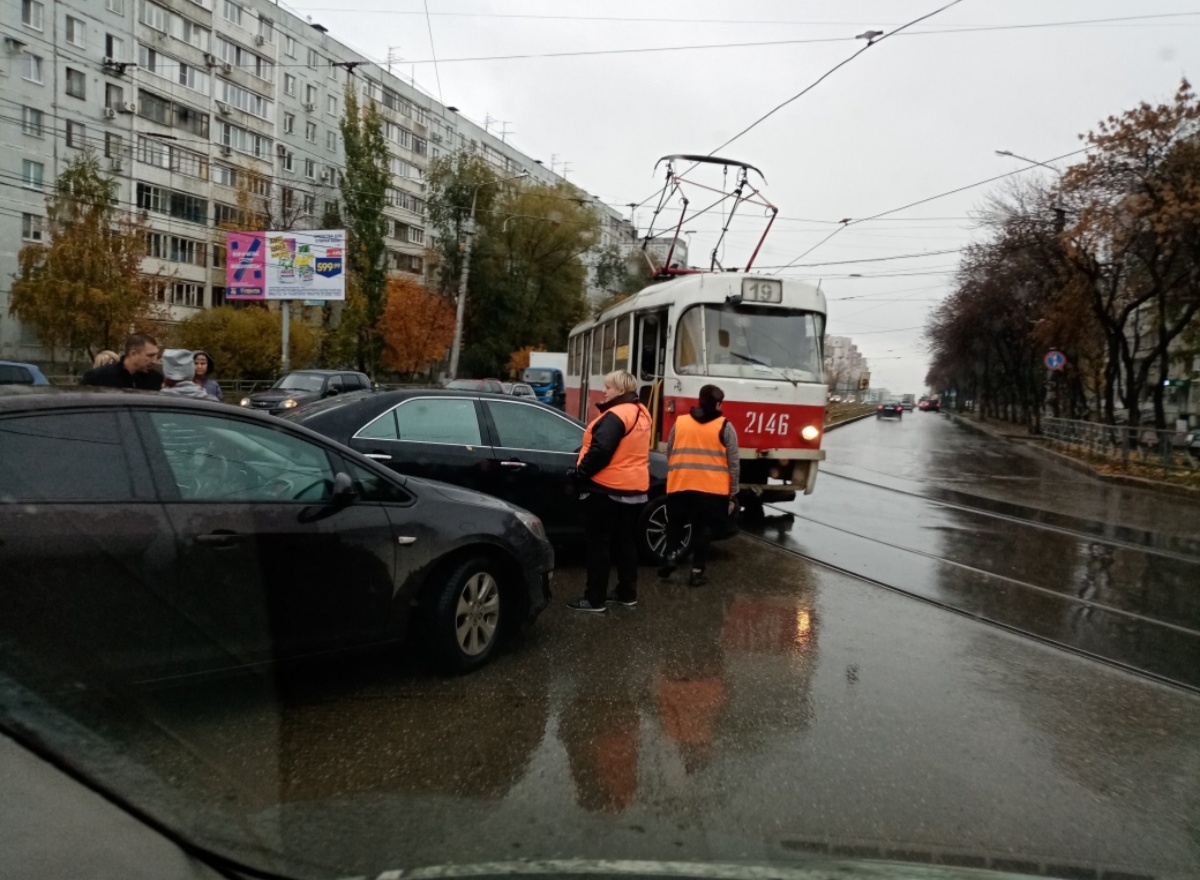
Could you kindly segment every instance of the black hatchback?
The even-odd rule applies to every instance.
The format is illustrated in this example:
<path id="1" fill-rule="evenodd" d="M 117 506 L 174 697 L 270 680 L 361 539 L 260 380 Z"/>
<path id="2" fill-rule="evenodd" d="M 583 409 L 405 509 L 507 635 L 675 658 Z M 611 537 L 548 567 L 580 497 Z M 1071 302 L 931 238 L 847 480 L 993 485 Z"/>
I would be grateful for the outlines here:
<path id="1" fill-rule="evenodd" d="M 373 389 L 373 385 L 369 377 L 362 373 L 351 371 L 323 370 L 301 370 L 287 373 L 279 378 L 270 389 L 250 394 L 239 401 L 241 406 L 277 414 L 320 400 L 341 394 Z"/>
<path id="2" fill-rule="evenodd" d="M 548 604 L 553 552 L 536 517 L 493 498 L 460 488 L 400 476 L 319 435 L 281 420 L 216 403 L 116 392 L 0 396 L 0 657 L 4 669 L 95 669 L 125 681 L 159 679 L 418 637 L 452 670 L 468 670 L 487 661 L 506 632 L 516 633 Z"/>
<path id="3" fill-rule="evenodd" d="M 413 389 L 343 397 L 314 404 L 283 417 L 330 437 L 401 473 L 445 481 L 490 494 L 529 510 L 542 519 L 552 537 L 561 538 L 583 534 L 576 491 L 567 473 L 575 464 L 586 426 L 563 413 L 533 401 L 500 394 L 431 389 Z M 659 563 L 665 543 L 666 511 L 665 499 L 666 457 L 654 451 L 650 456 L 650 501 L 642 511 L 638 532 L 640 556 L 647 563 Z"/>

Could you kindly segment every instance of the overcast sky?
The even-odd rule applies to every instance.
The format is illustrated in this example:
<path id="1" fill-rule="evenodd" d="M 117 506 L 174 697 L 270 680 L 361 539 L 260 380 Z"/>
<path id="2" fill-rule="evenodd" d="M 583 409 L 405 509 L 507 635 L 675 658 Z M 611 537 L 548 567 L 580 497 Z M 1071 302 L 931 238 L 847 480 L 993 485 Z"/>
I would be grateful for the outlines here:
<path id="1" fill-rule="evenodd" d="M 797 261 L 845 218 L 868 217 L 1023 167 L 1023 163 L 993 153 L 1002 148 L 1042 162 L 1080 148 L 1078 135 L 1141 101 L 1168 101 L 1183 76 L 1195 76 L 1200 38 L 1200 0 L 964 0 L 906 32 L 881 41 L 719 153 L 760 167 L 780 217 L 758 262 L 762 267 L 799 263 L 786 273 L 820 282 L 830 301 L 829 332 L 853 337 L 872 364 L 873 383 L 899 393 L 922 390 L 927 361 L 920 328 L 952 283 L 957 253 L 975 234 L 970 216 L 990 188 L 985 185 L 847 228 Z M 376 60 L 404 57 L 393 69 L 481 124 L 488 116 L 508 123 L 511 143 L 559 170 L 565 160 L 571 181 L 616 206 L 642 201 L 657 190 L 654 162 L 668 153 L 708 153 L 862 47 L 854 37 L 868 29 L 889 30 L 942 7 L 948 0 L 739 0 L 608 0 L 604 4 L 543 0 L 427 0 L 394 0 L 310 0 L 290 7 L 327 26 L 335 37 Z M 749 213 L 727 241 L 725 265 L 744 265 L 762 222 Z M 716 214 L 692 222 L 691 263 L 705 265 L 721 220 Z M 612 51 L 731 43 L 760 45 L 619 53 Z M 609 54 L 500 60 L 496 56 L 577 52 Z M 636 213 L 642 227 L 651 219 L 646 207 Z M 1052 27 L 1016 26 L 1087 21 Z"/>

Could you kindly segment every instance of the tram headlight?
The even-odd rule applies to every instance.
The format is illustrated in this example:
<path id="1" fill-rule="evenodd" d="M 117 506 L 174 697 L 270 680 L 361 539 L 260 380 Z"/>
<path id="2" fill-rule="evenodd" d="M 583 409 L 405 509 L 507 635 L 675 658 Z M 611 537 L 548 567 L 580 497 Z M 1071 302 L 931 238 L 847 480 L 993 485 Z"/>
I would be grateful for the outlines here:
<path id="1" fill-rule="evenodd" d="M 816 440 L 820 435 L 820 428 L 814 425 L 808 425 L 801 429 L 800 434 L 803 440 L 811 442 Z"/>

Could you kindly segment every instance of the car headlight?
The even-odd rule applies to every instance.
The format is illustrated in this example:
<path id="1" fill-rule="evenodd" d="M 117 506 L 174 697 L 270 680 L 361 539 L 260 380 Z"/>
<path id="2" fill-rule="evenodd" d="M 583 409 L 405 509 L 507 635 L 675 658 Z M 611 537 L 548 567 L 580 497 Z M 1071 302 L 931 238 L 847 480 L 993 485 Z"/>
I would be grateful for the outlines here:
<path id="1" fill-rule="evenodd" d="M 543 523 L 537 516 L 524 510 L 514 510 L 514 515 L 537 537 L 542 540 L 546 540 L 547 538 Z"/>
<path id="2" fill-rule="evenodd" d="M 251 398 L 247 396 L 241 399 L 240 404 L 243 407 L 250 407 L 252 402 L 251 403 Z"/>
<path id="3" fill-rule="evenodd" d="M 820 429 L 813 425 L 807 425 L 801 431 L 801 437 L 806 441 L 814 441 L 820 436 Z"/>
<path id="4" fill-rule="evenodd" d="M 280 404 L 280 408 L 285 409 L 295 408 L 298 404 L 296 400 L 290 398 L 283 400 Z"/>

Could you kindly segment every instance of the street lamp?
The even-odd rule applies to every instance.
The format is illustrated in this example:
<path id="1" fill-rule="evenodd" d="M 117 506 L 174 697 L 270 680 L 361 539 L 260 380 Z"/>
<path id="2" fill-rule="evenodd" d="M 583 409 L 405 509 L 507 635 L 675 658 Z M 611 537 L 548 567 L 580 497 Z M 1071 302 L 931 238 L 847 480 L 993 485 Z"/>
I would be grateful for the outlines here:
<path id="1" fill-rule="evenodd" d="M 1016 154 L 1008 150 L 994 150 L 995 154 L 999 156 L 1014 158 L 1027 163 L 1045 168 L 1055 173 L 1061 180 L 1063 172 L 1051 165 Z M 1061 200 L 1061 193 L 1056 192 L 1056 202 L 1052 209 L 1055 214 L 1055 223 L 1056 231 L 1061 233 L 1065 227 L 1066 212 Z"/>
<path id="2" fill-rule="evenodd" d="M 450 355 L 449 373 L 451 379 L 457 378 L 466 300 L 472 237 L 474 233 L 475 217 L 478 191 L 482 186 L 501 183 L 513 180 L 528 178 L 530 175 L 528 171 L 524 171 L 519 175 L 485 182 L 475 185 L 472 192 L 472 201 L 468 222 L 464 231 L 467 237 L 464 246 L 463 262 L 459 285 L 459 292 L 456 307 L 456 315 L 454 335 Z"/>

